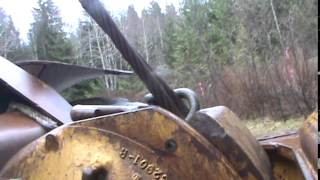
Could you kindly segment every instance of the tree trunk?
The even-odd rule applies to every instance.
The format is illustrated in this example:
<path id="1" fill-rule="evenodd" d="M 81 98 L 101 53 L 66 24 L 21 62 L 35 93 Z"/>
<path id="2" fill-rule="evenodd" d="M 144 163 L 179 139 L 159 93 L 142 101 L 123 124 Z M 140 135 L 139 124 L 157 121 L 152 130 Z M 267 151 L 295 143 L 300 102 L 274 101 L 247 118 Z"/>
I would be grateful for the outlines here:
<path id="1" fill-rule="evenodd" d="M 104 69 L 106 68 L 103 55 L 99 40 L 98 31 L 97 27 L 95 26 L 97 25 L 93 25 L 93 26 L 95 33 L 96 40 L 98 48 L 99 53 L 102 66 L 103 70 Z M 109 88 L 109 86 L 108 81 L 106 76 L 104 76 L 105 87 L 108 88 Z"/>
<path id="2" fill-rule="evenodd" d="M 272 9 L 273 16 L 275 23 L 279 36 L 280 43 L 282 47 L 282 50 L 284 50 L 284 45 L 280 29 L 277 16 L 274 8 L 273 1 L 274 0 L 270 0 L 271 9 Z"/>
<path id="3" fill-rule="evenodd" d="M 144 44 L 144 48 L 146 56 L 146 60 L 148 64 L 149 61 L 149 55 L 147 43 L 147 38 L 145 28 L 144 22 L 144 18 L 142 18 L 142 26 L 143 30 Z"/>

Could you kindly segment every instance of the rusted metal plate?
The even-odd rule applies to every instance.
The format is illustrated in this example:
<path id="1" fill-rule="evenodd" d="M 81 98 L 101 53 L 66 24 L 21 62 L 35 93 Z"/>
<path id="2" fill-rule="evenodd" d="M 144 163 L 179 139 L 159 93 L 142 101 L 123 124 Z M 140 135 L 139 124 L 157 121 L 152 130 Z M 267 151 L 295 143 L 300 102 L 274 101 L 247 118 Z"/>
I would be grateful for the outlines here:
<path id="1" fill-rule="evenodd" d="M 294 161 L 295 159 L 293 148 L 298 149 L 296 148 L 301 148 L 300 144 L 299 135 L 296 131 L 295 133 L 290 133 L 286 135 L 272 136 L 267 138 L 263 138 L 259 139 L 260 144 L 264 147 L 264 149 L 268 151 L 275 150 L 276 150 L 276 153 L 290 160 Z"/>
<path id="2" fill-rule="evenodd" d="M 267 152 L 272 164 L 273 169 L 273 173 L 277 179 L 291 180 L 293 176 L 295 179 L 299 179 L 314 180 L 318 179 L 318 175 L 316 169 L 314 165 L 314 161 L 316 158 L 312 154 L 317 149 L 317 139 L 313 137 L 317 135 L 318 132 L 314 131 L 317 127 L 311 127 L 317 125 L 317 116 L 314 114 L 308 118 L 299 132 L 285 134 L 277 136 L 270 136 L 263 138 L 259 139 L 260 144 L 262 145 Z M 308 154 L 311 153 L 311 157 L 310 158 Z M 287 165 L 289 162 L 290 166 Z"/>
<path id="3" fill-rule="evenodd" d="M 26 71 L 42 80 L 44 82 L 52 87 L 59 92 L 60 92 L 73 85 L 85 80 L 92 79 L 100 76 L 107 75 L 132 75 L 133 73 L 129 71 L 118 70 L 104 69 L 93 68 L 68 64 L 59 62 L 40 60 L 42 61 L 36 60 L 38 61 L 27 60 L 29 61 L 22 61 L 15 63 Z"/>
<path id="4" fill-rule="evenodd" d="M 317 175 L 312 166 L 306 157 L 303 151 L 302 151 L 299 137 L 298 132 L 294 134 L 290 134 L 286 136 L 284 135 L 278 137 L 274 137 L 270 139 L 265 139 L 260 141 L 261 144 L 267 152 L 270 160 L 271 160 L 272 168 L 275 179 L 284 180 L 291 180 L 293 176 L 296 179 L 305 179 L 310 180 L 317 179 Z M 292 166 L 287 167 L 288 162 Z"/>
<path id="5" fill-rule="evenodd" d="M 274 177 L 275 180 L 306 180 L 300 170 L 294 162 L 278 154 L 274 154 L 270 156 L 270 159 L 272 166 Z"/>
<path id="6" fill-rule="evenodd" d="M 26 72 L 22 69 L 11 62 L 7 60 L 0 56 L 0 84 L 4 84 L 2 85 L 6 86 L 1 88 L 9 88 L 17 94 L 22 98 L 36 107 L 47 115 L 61 123 L 65 123 L 72 122 L 70 114 L 71 106 L 69 103 L 54 90 L 50 87 L 38 79 Z"/>
<path id="7" fill-rule="evenodd" d="M 50 133 L 56 136 L 57 139 L 51 137 L 47 147 L 52 150 L 46 150 L 45 137 L 28 146 L 6 165 L 6 168 L 1 172 L 1 176 L 6 178 L 11 177 L 27 179 L 79 179 L 84 169 L 93 169 L 101 167 L 108 171 L 108 179 L 194 179 L 241 179 L 241 178 L 224 155 L 215 147 L 183 121 L 172 114 L 161 109 L 145 109 L 139 111 L 95 118 L 63 126 Z M 85 176 L 91 175 L 85 170 Z"/>
<path id="8" fill-rule="evenodd" d="M 242 179 L 272 179 L 272 173 L 270 163 L 267 154 L 258 142 L 235 114 L 227 108 L 223 106 L 219 106 L 211 108 L 204 109 L 196 113 L 189 123 L 193 127 L 206 138 L 225 155 L 232 164 L 236 171 L 241 175 Z"/>

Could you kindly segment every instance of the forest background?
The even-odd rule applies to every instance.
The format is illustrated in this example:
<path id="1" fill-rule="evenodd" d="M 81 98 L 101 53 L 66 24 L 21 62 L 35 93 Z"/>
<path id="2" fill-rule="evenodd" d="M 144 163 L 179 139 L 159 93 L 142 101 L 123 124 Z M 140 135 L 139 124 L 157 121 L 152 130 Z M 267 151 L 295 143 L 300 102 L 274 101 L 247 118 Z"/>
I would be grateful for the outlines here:
<path id="1" fill-rule="evenodd" d="M 267 117 L 274 119 L 285 120 L 295 117 L 307 116 L 311 112 L 317 110 L 318 90 L 318 0 L 277 0 L 183 0 L 178 8 L 168 4 L 165 9 L 161 9 L 158 3 L 154 1 L 140 13 L 136 12 L 134 6 L 129 6 L 126 13 L 113 15 L 113 19 L 134 48 L 138 51 L 160 76 L 166 80 L 172 88 L 187 87 L 192 89 L 198 93 L 203 108 L 220 105 L 227 106 L 242 118 L 247 119 L 253 119 Z M 12 61 L 29 60 L 50 60 L 92 67 L 127 70 L 131 70 L 130 66 L 125 62 L 109 38 L 89 16 L 84 13 L 84 17 L 79 22 L 76 32 L 71 33 L 64 30 L 64 24 L 60 15 L 59 10 L 52 0 L 38 0 L 38 7 L 33 9 L 34 20 L 29 31 L 27 43 L 19 39 L 19 33 L 14 26 L 11 18 L 0 8 L 0 55 Z M 139 100 L 147 91 L 144 85 L 136 76 L 128 77 L 106 76 L 98 79 L 83 82 L 67 90 L 62 94 L 70 101 L 83 98 L 99 96 L 112 97 L 125 97 L 131 100 Z"/>

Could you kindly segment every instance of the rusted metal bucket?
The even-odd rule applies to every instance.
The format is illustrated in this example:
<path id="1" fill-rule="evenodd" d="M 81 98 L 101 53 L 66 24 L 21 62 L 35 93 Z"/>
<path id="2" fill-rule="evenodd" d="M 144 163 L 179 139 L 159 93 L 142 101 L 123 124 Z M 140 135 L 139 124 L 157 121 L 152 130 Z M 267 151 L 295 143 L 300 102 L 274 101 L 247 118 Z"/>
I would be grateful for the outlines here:
<path id="1" fill-rule="evenodd" d="M 276 179 L 280 179 L 287 180 L 295 179 L 300 180 L 298 179 L 314 180 L 318 179 L 317 168 L 318 137 L 318 113 L 314 113 L 308 117 L 299 131 L 284 134 L 276 135 L 272 135 L 259 139 L 260 144 L 262 145 L 268 154 L 270 160 L 273 168 L 273 173 Z"/>

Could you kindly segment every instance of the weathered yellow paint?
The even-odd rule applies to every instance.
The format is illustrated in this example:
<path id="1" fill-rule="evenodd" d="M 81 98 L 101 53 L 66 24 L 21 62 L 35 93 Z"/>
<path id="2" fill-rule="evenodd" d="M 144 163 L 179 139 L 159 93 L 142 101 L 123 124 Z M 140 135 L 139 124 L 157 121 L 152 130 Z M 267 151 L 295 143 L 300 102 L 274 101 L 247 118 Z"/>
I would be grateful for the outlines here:
<path id="1" fill-rule="evenodd" d="M 1 175 L 5 177 L 29 179 L 81 179 L 83 170 L 88 167 L 93 169 L 102 168 L 108 172 L 108 179 L 133 179 L 138 176 L 144 179 L 235 179 L 241 179 L 237 173 L 221 152 L 220 152 L 205 139 L 184 122 L 175 116 L 162 110 L 147 109 L 131 113 L 127 113 L 114 116 L 101 117 L 64 126 L 50 133 L 56 136 L 59 146 L 58 150 L 45 148 L 45 137 L 30 145 L 20 152 L 5 168 Z M 169 139 L 176 143 L 176 147 L 170 150 L 165 146 Z M 121 158 L 120 154 L 122 150 L 129 151 L 125 158 Z M 137 164 L 133 163 L 138 154 L 141 158 Z M 156 173 L 154 168 L 162 172 L 161 177 Z M 132 159 L 128 158 L 130 154 L 134 157 Z"/>
<path id="2" fill-rule="evenodd" d="M 11 179 L 13 174 L 15 178 L 30 179 L 44 179 L 48 180 L 65 179 L 81 179 L 83 169 L 88 167 L 94 169 L 102 167 L 108 170 L 110 179 L 127 179 L 129 175 L 128 166 L 124 164 L 119 156 L 119 151 L 120 147 L 119 143 L 111 143 L 109 134 L 100 132 L 95 129 L 68 127 L 56 135 L 59 143 L 59 149 L 56 151 L 47 150 L 44 145 L 45 139 L 43 138 L 37 142 L 36 148 L 32 150 L 33 152 L 18 164 L 15 164 L 13 169 L 9 170 L 13 173 L 10 175 Z M 121 137 L 115 136 L 111 137 L 116 139 Z"/>
<path id="3" fill-rule="evenodd" d="M 318 147 L 318 113 L 316 112 L 314 112 L 307 118 L 303 125 L 300 129 L 299 133 L 300 137 L 301 146 L 307 157 L 311 163 L 314 169 L 317 169 L 317 165 Z"/>
<path id="4" fill-rule="evenodd" d="M 10 161 L 0 173 L 0 177 L 7 178 L 38 179 L 54 180 L 59 179 L 82 179 L 86 174 L 83 170 L 88 169 L 94 170 L 102 169 L 106 172 L 108 179 L 124 180 L 131 179 L 191 179 L 241 179 L 233 165 L 222 152 L 185 122 L 170 113 L 161 109 L 148 108 L 139 111 L 95 118 L 62 126 L 27 146 Z M 283 175 L 285 179 L 294 178 L 298 179 L 308 174 L 300 172 L 298 165 L 293 163 L 295 152 L 290 149 L 282 154 L 282 149 L 277 148 L 282 146 L 271 146 L 277 143 L 285 143 L 295 149 L 300 148 L 299 135 L 275 139 L 271 142 L 267 139 L 263 145 L 271 148 L 267 151 L 272 164 L 273 174 L 279 180 Z M 246 179 L 257 179 L 249 173 Z M 304 157 L 303 151 L 300 157 Z M 278 156 L 284 159 L 279 160 Z M 277 153 L 273 154 L 274 149 Z"/>

